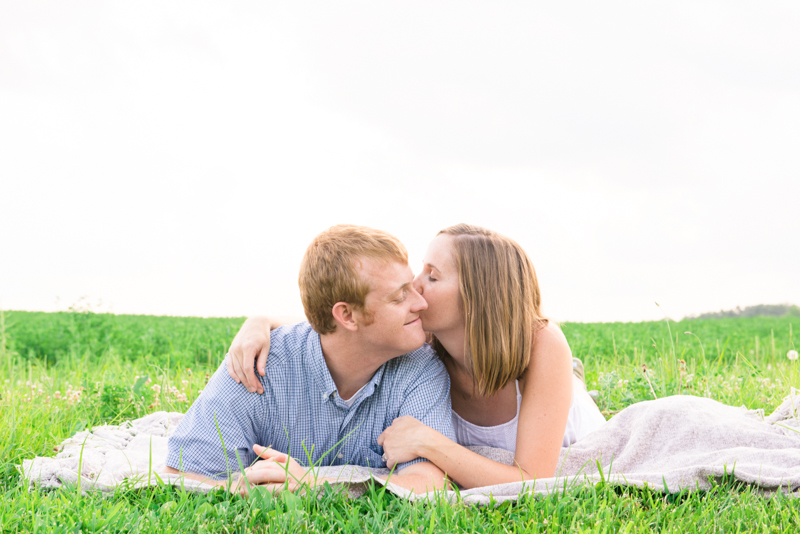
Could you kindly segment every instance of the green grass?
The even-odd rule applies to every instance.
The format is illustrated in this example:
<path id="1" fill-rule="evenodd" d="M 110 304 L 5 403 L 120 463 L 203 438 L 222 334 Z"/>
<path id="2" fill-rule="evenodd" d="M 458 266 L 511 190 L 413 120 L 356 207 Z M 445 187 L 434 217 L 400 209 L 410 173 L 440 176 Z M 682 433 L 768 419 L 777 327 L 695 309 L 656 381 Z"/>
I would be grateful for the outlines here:
<path id="1" fill-rule="evenodd" d="M 266 532 L 270 531 L 327 532 L 524 532 L 572 530 L 582 532 L 716 531 L 779 532 L 800 531 L 800 500 L 777 496 L 769 499 L 734 481 L 721 481 L 711 491 L 665 495 L 657 491 L 601 485 L 492 507 L 477 508 L 462 505 L 409 503 L 373 486 L 365 497 L 351 501 L 333 491 L 318 497 L 258 494 L 248 500 L 219 491 L 203 496 L 168 487 L 141 489 L 119 488 L 113 495 L 81 494 L 78 487 L 27 491 L 13 466 L 36 455 L 53 455 L 53 447 L 76 431 L 102 423 L 117 422 L 162 409 L 184 411 L 200 392 L 243 320 L 108 315 L 75 311 L 67 313 L 6 312 L 0 315 L 0 446 L 2 450 L 0 528 L 3 532 Z M 601 407 L 610 415 L 637 401 L 679 393 L 705 395 L 730 404 L 773 409 L 792 385 L 800 385 L 800 361 L 790 362 L 785 353 L 795 347 L 794 332 L 800 324 L 800 318 L 755 318 L 750 318 L 662 322 L 562 325 L 575 355 L 585 360 L 588 388 L 599 390 Z"/>

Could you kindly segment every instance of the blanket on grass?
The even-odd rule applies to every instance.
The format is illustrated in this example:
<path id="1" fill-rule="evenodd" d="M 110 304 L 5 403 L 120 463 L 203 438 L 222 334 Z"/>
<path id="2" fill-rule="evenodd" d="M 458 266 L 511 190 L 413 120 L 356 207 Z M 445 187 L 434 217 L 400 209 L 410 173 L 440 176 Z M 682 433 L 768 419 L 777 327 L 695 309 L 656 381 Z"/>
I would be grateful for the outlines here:
<path id="1" fill-rule="evenodd" d="M 484 504 L 518 498 L 525 493 L 544 494 L 603 481 L 613 484 L 645 486 L 672 493 L 683 490 L 707 489 L 714 483 L 726 478 L 754 485 L 767 494 L 780 491 L 800 498 L 800 390 L 793 389 L 771 416 L 765 417 L 763 411 L 729 406 L 707 398 L 688 396 L 675 396 L 634 404 L 613 417 L 602 427 L 561 452 L 556 476 L 552 478 L 496 485 L 460 491 L 460 497 L 464 502 Z M 156 484 L 159 480 L 195 491 L 209 491 L 209 485 L 162 473 L 167 455 L 167 439 L 182 417 L 180 413 L 159 412 L 116 426 L 102 426 L 78 433 L 62 443 L 56 457 L 36 457 L 18 466 L 28 486 L 53 487 L 80 482 L 82 490 L 110 491 L 121 485 L 136 487 Z M 319 476 L 336 478 L 353 498 L 359 496 L 373 480 L 398 495 L 412 499 L 429 499 L 430 495 L 415 495 L 392 483 L 373 477 L 387 477 L 389 470 L 350 466 L 332 466 L 319 469 Z M 514 455 L 504 450 L 476 446 L 478 453 L 510 466 Z M 445 492 L 448 499 L 458 499 L 456 492 Z"/>

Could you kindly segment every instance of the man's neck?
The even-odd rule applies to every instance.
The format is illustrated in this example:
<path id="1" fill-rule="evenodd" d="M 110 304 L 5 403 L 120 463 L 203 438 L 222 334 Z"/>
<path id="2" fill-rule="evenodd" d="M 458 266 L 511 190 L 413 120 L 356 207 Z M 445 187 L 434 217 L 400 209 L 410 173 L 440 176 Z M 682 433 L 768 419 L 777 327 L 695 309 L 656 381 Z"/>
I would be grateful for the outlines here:
<path id="1" fill-rule="evenodd" d="M 320 335 L 320 341 L 325 362 L 338 391 L 339 396 L 344 399 L 349 399 L 364 386 L 367 384 L 377 370 L 388 360 L 377 358 L 375 352 L 365 347 L 361 347 L 346 336 L 334 334 Z"/>

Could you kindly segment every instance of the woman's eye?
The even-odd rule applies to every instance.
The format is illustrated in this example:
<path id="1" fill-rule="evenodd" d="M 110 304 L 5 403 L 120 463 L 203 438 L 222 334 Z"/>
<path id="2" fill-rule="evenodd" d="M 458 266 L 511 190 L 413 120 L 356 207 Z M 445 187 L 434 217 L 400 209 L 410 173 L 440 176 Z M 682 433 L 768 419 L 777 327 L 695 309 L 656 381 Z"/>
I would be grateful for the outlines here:
<path id="1" fill-rule="evenodd" d="M 429 281 L 434 282 L 437 280 L 432 276 L 430 274 L 428 277 Z"/>

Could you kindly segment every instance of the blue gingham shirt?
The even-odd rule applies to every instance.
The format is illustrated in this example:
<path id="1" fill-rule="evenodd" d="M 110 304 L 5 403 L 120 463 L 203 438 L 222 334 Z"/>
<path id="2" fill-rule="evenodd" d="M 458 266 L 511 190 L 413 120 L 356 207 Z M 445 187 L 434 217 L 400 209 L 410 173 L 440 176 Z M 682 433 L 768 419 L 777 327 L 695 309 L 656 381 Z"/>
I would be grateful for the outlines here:
<path id="1" fill-rule="evenodd" d="M 250 393 L 230 377 L 223 362 L 169 439 L 169 450 L 166 465 L 179 470 L 220 479 L 251 464 L 257 459 L 251 445 L 260 444 L 291 455 L 302 465 L 352 465 L 386 467 L 377 438 L 398 416 L 410 415 L 451 439 L 455 437 L 452 429 L 449 376 L 444 366 L 429 345 L 389 361 L 379 368 L 350 407 L 340 398 L 323 356 L 319 336 L 307 322 L 275 329 L 271 334 L 271 346 L 264 376 L 257 375 L 264 389 L 264 395 Z M 397 465 L 398 470 L 424 459 L 418 459 Z"/>

